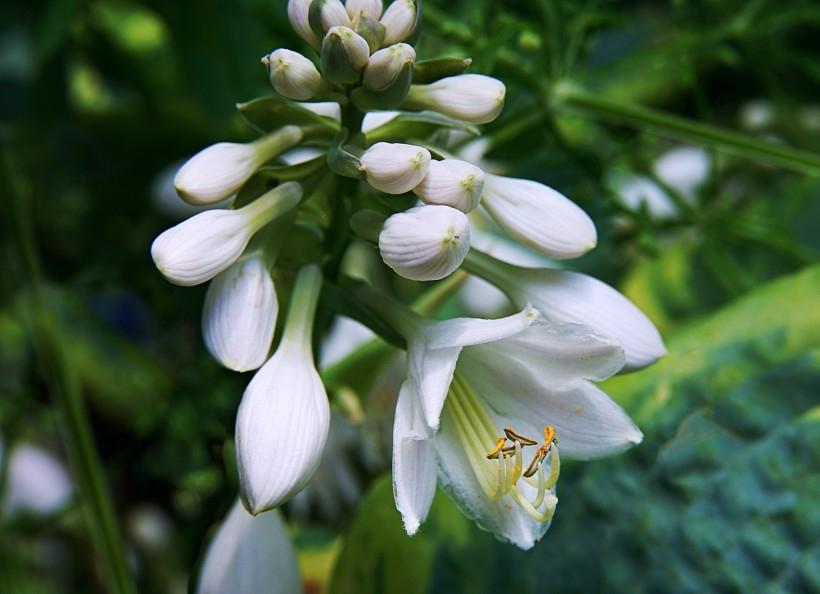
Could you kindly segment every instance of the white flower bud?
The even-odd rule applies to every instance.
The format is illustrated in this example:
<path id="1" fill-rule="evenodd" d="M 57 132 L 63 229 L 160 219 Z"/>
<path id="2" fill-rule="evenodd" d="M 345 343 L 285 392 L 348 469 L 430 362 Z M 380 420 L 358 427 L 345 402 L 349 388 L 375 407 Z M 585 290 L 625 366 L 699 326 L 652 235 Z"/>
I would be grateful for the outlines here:
<path id="1" fill-rule="evenodd" d="M 370 49 L 366 40 L 348 27 L 342 26 L 334 26 L 329 29 L 324 39 L 322 53 L 323 57 L 322 70 L 328 78 L 332 80 L 327 66 L 339 66 L 336 59 L 328 62 L 325 45 L 339 51 L 338 61 L 344 62 L 347 69 L 353 69 L 358 80 L 358 74 L 368 63 L 370 55 Z"/>
<path id="2" fill-rule="evenodd" d="M 341 107 L 339 103 L 331 101 L 326 102 L 300 103 L 300 107 L 308 110 L 320 116 L 337 121 L 341 121 Z"/>
<path id="3" fill-rule="evenodd" d="M 498 225 L 512 237 L 551 258 L 564 259 L 577 257 L 594 248 L 597 242 L 597 233 L 593 222 L 581 208 L 560 193 L 538 182 L 491 175 L 486 175 L 482 200 L 482 204 Z"/>
<path id="4" fill-rule="evenodd" d="M 394 0 L 384 13 L 380 22 L 385 28 L 385 34 L 384 45 L 390 45 L 407 39 L 414 33 L 416 24 L 416 2 L 413 0 Z"/>
<path id="5" fill-rule="evenodd" d="M 207 281 L 226 269 L 240 257 L 252 236 L 262 227 L 298 204 L 302 194 L 301 186 L 295 182 L 288 182 L 270 191 L 246 206 L 237 210 L 216 209 L 200 213 L 167 230 L 155 239 L 151 248 L 151 255 L 157 267 L 170 282 L 184 286 L 193 286 Z"/>
<path id="6" fill-rule="evenodd" d="M 297 100 L 309 100 L 315 96 L 322 82 L 321 75 L 315 65 L 308 59 L 297 52 L 285 49 L 277 49 L 269 55 L 262 58 L 262 62 L 267 66 L 270 81 L 274 89 L 281 95 L 287 98 Z"/>
<path id="7" fill-rule="evenodd" d="M 289 0 L 287 8 L 288 17 L 293 28 L 300 37 L 314 47 L 319 47 L 320 43 L 320 39 L 312 29 L 309 22 L 309 13 L 312 0 Z"/>
<path id="8" fill-rule="evenodd" d="M 400 276 L 416 281 L 430 281 L 442 279 L 455 271 L 460 266 L 469 250 L 469 221 L 464 213 L 448 206 L 434 205 L 424 205 L 393 215 L 386 220 L 379 237 L 379 248 L 383 261 Z"/>
<path id="9" fill-rule="evenodd" d="M 398 143 L 377 143 L 368 149 L 360 159 L 363 168 L 368 182 L 374 189 L 390 194 L 400 194 L 411 191 L 423 180 L 428 171 L 431 159 L 431 155 L 427 149 L 418 146 Z"/>
<path id="10" fill-rule="evenodd" d="M 202 150 L 187 161 L 179 170 L 174 179 L 174 186 L 177 192 L 186 202 L 196 205 L 213 204 L 237 192 L 262 164 L 284 151 L 298 144 L 304 138 L 301 129 L 295 126 L 286 126 L 278 131 L 250 143 L 218 143 Z"/>
<path id="11" fill-rule="evenodd" d="M 42 515 L 53 514 L 63 508 L 69 503 L 74 491 L 71 479 L 65 466 L 59 459 L 47 451 L 36 446 L 25 444 L 16 445 L 8 454 L 6 481 L 1 511 L 8 516 L 23 513 Z M 0 442 L 0 460 L 4 453 Z"/>
<path id="12" fill-rule="evenodd" d="M 432 160 L 427 176 L 413 191 L 427 204 L 439 204 L 452 207 L 466 213 L 472 211 L 479 205 L 484 184 L 485 173 L 479 168 L 464 161 L 453 159 L 447 159 L 440 161 Z"/>
<path id="13" fill-rule="evenodd" d="M 323 279 L 317 266 L 311 264 L 300 271 L 291 299 L 290 310 L 282 340 L 274 355 L 256 374 L 245 391 L 237 414 L 235 438 L 241 495 L 246 508 L 254 515 L 282 504 L 301 490 L 313 475 L 320 461 L 329 430 L 330 414 L 328 399 L 323 384 L 314 364 L 311 342 L 314 315 Z"/>
<path id="14" fill-rule="evenodd" d="M 445 78 L 428 85 L 412 85 L 405 104 L 412 108 L 430 109 L 461 120 L 477 124 L 489 123 L 498 117 L 504 105 L 506 89 L 503 83 L 488 76 L 473 74 L 466 74 Z"/>
<path id="15" fill-rule="evenodd" d="M 251 516 L 238 501 L 233 506 L 209 545 L 200 570 L 196 594 L 300 594 L 302 590 L 297 559 L 279 512 L 275 511 L 255 517 Z"/>
<path id="16" fill-rule="evenodd" d="M 353 24 L 344 6 L 340 0 L 324 0 L 321 10 L 321 20 L 322 28 L 326 31 L 335 26 L 343 26 L 353 29 Z"/>
<path id="17" fill-rule="evenodd" d="M 378 21 L 382 15 L 383 9 L 383 4 L 382 0 L 347 0 L 345 7 L 350 18 L 355 22 L 359 20 L 361 13 L 374 20 Z"/>
<path id="18" fill-rule="evenodd" d="M 208 289 L 203 310 L 202 329 L 206 346 L 216 360 L 229 369 L 242 372 L 258 368 L 264 363 L 270 349 L 279 309 L 275 287 L 263 252 L 256 252 L 248 257 L 242 258 L 214 278 Z"/>
<path id="19" fill-rule="evenodd" d="M 398 43 L 389 47 L 376 51 L 370 58 L 364 71 L 363 82 L 364 86 L 375 91 L 382 91 L 388 88 L 396 79 L 406 64 L 415 62 L 416 54 L 412 46 L 404 43 Z"/>

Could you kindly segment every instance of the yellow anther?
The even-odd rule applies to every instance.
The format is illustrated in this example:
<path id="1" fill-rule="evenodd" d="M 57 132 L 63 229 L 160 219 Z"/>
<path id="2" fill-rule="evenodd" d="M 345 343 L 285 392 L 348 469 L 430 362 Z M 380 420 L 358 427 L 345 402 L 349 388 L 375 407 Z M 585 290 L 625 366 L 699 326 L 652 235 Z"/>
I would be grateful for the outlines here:
<path id="1" fill-rule="evenodd" d="M 557 445 L 557 436 L 553 426 L 547 425 L 544 429 L 544 441 L 545 445 L 548 444 L 553 443 Z"/>
<path id="2" fill-rule="evenodd" d="M 518 441 L 522 446 L 537 445 L 537 441 L 531 439 L 521 435 L 515 432 L 511 427 L 504 428 L 504 432 L 508 439 L 513 442 Z"/>
<path id="3" fill-rule="evenodd" d="M 501 451 L 503 447 L 507 440 L 503 437 L 498 439 L 494 447 L 488 452 L 486 457 L 489 459 L 495 458 Z"/>

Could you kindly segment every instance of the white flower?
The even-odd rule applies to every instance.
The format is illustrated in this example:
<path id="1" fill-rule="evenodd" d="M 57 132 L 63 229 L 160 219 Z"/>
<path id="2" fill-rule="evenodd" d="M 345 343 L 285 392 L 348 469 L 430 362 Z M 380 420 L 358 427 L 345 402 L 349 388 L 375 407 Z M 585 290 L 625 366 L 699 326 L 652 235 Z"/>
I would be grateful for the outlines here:
<path id="1" fill-rule="evenodd" d="M 203 310 L 202 329 L 206 346 L 214 358 L 227 368 L 242 372 L 258 368 L 266 359 L 270 348 L 278 314 L 278 302 L 273 280 L 264 254 L 260 251 L 242 258 L 214 278 L 208 289 Z"/>
<path id="2" fill-rule="evenodd" d="M 706 182 L 709 176 L 711 168 L 711 161 L 709 155 L 704 149 L 696 147 L 679 147 L 666 152 L 660 156 L 653 166 L 655 174 L 661 181 L 681 194 L 684 198 L 693 198 L 698 188 Z"/>
<path id="3" fill-rule="evenodd" d="M 469 250 L 469 220 L 461 211 L 446 206 L 434 205 L 426 205 L 412 208 L 404 212 L 393 215 L 386 220 L 379 236 L 379 248 L 383 261 L 399 275 L 412 280 L 423 281 L 440 280 L 453 272 L 460 266 Z"/>
<path id="4" fill-rule="evenodd" d="M 302 588 L 296 556 L 278 511 L 269 512 L 256 517 L 250 515 L 237 500 L 231 509 L 208 548 L 201 567 L 196 594 L 301 594 Z"/>
<path id="5" fill-rule="evenodd" d="M 321 15 L 321 20 L 322 28 L 326 31 L 335 26 L 342 26 L 352 28 L 353 24 L 341 0 L 322 0 Z"/>
<path id="6" fill-rule="evenodd" d="M 585 212 L 559 192 L 537 182 L 491 175 L 486 175 L 482 200 L 482 204 L 498 225 L 512 237 L 550 257 L 560 259 L 575 258 L 594 248 L 597 242 L 597 234 L 594 224 Z"/>
<path id="7" fill-rule="evenodd" d="M 286 126 L 277 131 L 247 144 L 221 142 L 206 148 L 192 157 L 179 169 L 174 179 L 174 186 L 178 194 L 189 203 L 196 205 L 212 204 L 222 200 L 238 191 L 263 163 L 297 144 L 304 138 L 301 129 L 295 126 Z"/>
<path id="8" fill-rule="evenodd" d="M 55 513 L 66 506 L 73 494 L 74 489 L 65 466 L 59 459 L 44 449 L 31 445 L 22 444 L 13 447 L 8 455 L 5 495 L 2 501 L 2 508 L 5 514 L 9 516 L 20 512 L 47 515 Z M 2 454 L 0 449 L 0 459 Z"/>
<path id="9" fill-rule="evenodd" d="M 399 111 L 386 110 L 388 111 L 376 111 L 366 113 L 363 120 L 361 130 L 366 135 L 376 129 L 401 115 Z"/>
<path id="10" fill-rule="evenodd" d="M 318 115 L 337 121 L 341 121 L 341 108 L 339 103 L 331 101 L 322 102 L 300 103 L 300 106 Z"/>
<path id="11" fill-rule="evenodd" d="M 364 86 L 375 91 L 384 91 L 393 84 L 404 67 L 408 64 L 415 63 L 416 53 L 412 46 L 404 43 L 399 43 L 374 52 L 364 70 L 363 81 Z"/>
<path id="12" fill-rule="evenodd" d="M 615 170 L 608 175 L 608 184 L 616 194 L 620 203 L 628 209 L 635 212 L 641 212 L 644 208 L 650 217 L 657 220 L 666 220 L 673 219 L 679 216 L 680 212 L 678 207 L 665 191 L 655 182 L 651 179 L 643 176 L 637 176 L 623 171 Z"/>
<path id="13" fill-rule="evenodd" d="M 361 70 L 368 64 L 370 49 L 366 40 L 348 27 L 342 26 L 334 26 L 329 29 L 324 39 L 321 54 L 322 73 L 331 82 L 342 84 L 350 84 L 359 80 Z"/>
<path id="14" fill-rule="evenodd" d="M 167 230 L 155 239 L 151 248 L 151 255 L 157 267 L 169 281 L 182 286 L 192 286 L 208 281 L 227 268 L 240 257 L 252 236 L 261 228 L 297 205 L 301 199 L 302 189 L 297 182 L 288 182 L 275 188 L 239 210 L 216 209 L 200 213 Z"/>
<path id="15" fill-rule="evenodd" d="M 401 194 L 410 191 L 420 183 L 428 172 L 431 156 L 427 149 L 413 145 L 381 142 L 374 145 L 367 150 L 360 160 L 368 182 L 374 189 L 390 194 Z"/>
<path id="16" fill-rule="evenodd" d="M 431 161 L 428 173 L 414 191 L 423 201 L 429 204 L 439 204 L 453 207 L 466 213 L 475 209 L 480 203 L 485 177 L 484 172 L 479 168 L 467 162 L 454 159 L 439 160 Z"/>
<path id="17" fill-rule="evenodd" d="M 277 49 L 269 55 L 262 58 L 262 62 L 266 65 L 271 84 L 278 93 L 287 98 L 297 100 L 309 100 L 315 96 L 322 82 L 321 75 L 315 65 L 307 58 L 296 52 L 286 49 Z"/>
<path id="18" fill-rule="evenodd" d="M 395 499 L 408 533 L 414 534 L 427 515 L 437 480 L 466 515 L 499 538 L 528 549 L 546 532 L 556 507 L 555 484 L 560 470 L 558 452 L 571 458 L 592 459 L 619 452 L 642 440 L 642 434 L 618 405 L 589 381 L 607 378 L 623 366 L 624 356 L 616 342 L 579 325 L 552 325 L 541 320 L 537 311 L 529 307 L 512 316 L 496 320 L 456 319 L 439 322 L 423 320 L 394 303 L 376 297 L 367 301 L 396 322 L 408 341 L 408 376 L 399 394 L 394 425 L 393 474 Z"/>
<path id="19" fill-rule="evenodd" d="M 394 0 L 389 6 L 383 15 L 380 22 L 385 28 L 385 34 L 384 45 L 390 45 L 407 39 L 414 33 L 416 24 L 416 4 L 414 0 Z"/>
<path id="20" fill-rule="evenodd" d="M 288 15 L 291 25 L 300 37 L 314 47 L 320 47 L 320 39 L 312 29 L 309 22 L 309 13 L 312 0 L 289 0 L 287 8 Z"/>
<path id="21" fill-rule="evenodd" d="M 544 268 L 523 268 L 500 261 L 476 250 L 471 250 L 465 261 L 466 270 L 491 282 L 504 291 L 517 306 L 522 307 L 531 302 L 546 318 L 559 323 L 565 322 L 582 324 L 591 328 L 596 332 L 616 339 L 623 349 L 626 357 L 625 370 L 635 370 L 649 365 L 667 353 L 662 338 L 653 323 L 628 299 L 610 286 L 592 277 L 574 272 Z"/>
<path id="22" fill-rule="evenodd" d="M 429 85 L 413 85 L 404 104 L 408 107 L 418 109 L 430 109 L 461 120 L 478 124 L 488 123 L 497 118 L 503 108 L 506 90 L 504 84 L 493 78 L 483 75 L 466 74 L 444 78 Z"/>
<path id="23" fill-rule="evenodd" d="M 237 415 L 235 437 L 241 496 L 246 508 L 255 514 L 277 507 L 299 492 L 308 482 L 318 466 L 328 433 L 330 412 L 326 392 L 314 364 L 312 346 L 313 319 L 321 286 L 321 274 L 317 266 L 310 265 L 300 270 L 291 299 L 290 309 L 283 337 L 274 355 L 256 374 L 245 391 Z"/>
<path id="24" fill-rule="evenodd" d="M 383 4 L 382 0 L 346 0 L 345 7 L 349 16 L 355 23 L 362 14 L 371 19 L 378 21 L 382 15 L 383 9 Z"/>

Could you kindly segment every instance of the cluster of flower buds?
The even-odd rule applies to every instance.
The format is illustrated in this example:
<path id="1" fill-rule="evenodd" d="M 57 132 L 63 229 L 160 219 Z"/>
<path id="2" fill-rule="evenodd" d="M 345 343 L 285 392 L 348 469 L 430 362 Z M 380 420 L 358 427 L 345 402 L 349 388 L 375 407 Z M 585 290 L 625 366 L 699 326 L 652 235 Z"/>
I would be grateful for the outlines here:
<path id="1" fill-rule="evenodd" d="M 588 384 L 621 369 L 637 369 L 664 355 L 663 341 L 650 321 L 618 291 L 588 276 L 552 269 L 519 269 L 469 246 L 477 210 L 490 217 L 509 237 L 551 259 L 570 259 L 596 246 L 596 228 L 585 212 L 560 193 L 538 182 L 492 175 L 469 160 L 449 154 L 446 139 L 451 132 L 478 134 L 477 124 L 491 123 L 503 110 L 506 88 L 499 80 L 467 72 L 471 60 L 446 58 L 417 61 L 412 39 L 419 29 L 420 10 L 415 0 L 346 0 L 290 0 L 286 11 L 295 30 L 311 48 L 306 55 L 280 48 L 262 58 L 275 94 L 237 105 L 244 118 L 264 135 L 249 143 L 218 143 L 196 154 L 179 170 L 174 183 L 179 195 L 192 205 L 211 206 L 233 196 L 232 208 L 204 210 L 158 236 L 151 249 L 157 267 L 171 282 L 188 287 L 209 281 L 202 322 L 207 349 L 222 365 L 237 371 L 258 370 L 244 393 L 237 417 L 235 438 L 241 500 L 253 515 L 281 505 L 302 489 L 317 469 L 328 433 L 330 415 L 327 395 L 313 360 L 314 322 L 323 282 L 340 282 L 339 263 L 352 240 L 349 230 L 376 247 L 384 264 L 405 279 L 436 282 L 462 267 L 503 289 L 523 313 L 504 320 L 456 320 L 433 327 L 394 306 L 379 314 L 379 298 L 363 309 L 404 337 L 414 364 L 396 417 L 396 444 L 393 473 L 402 481 L 396 499 L 411 533 L 423 519 L 436 481 L 429 457 L 442 414 L 441 431 L 448 432 L 446 394 L 479 413 L 503 395 L 473 394 L 468 374 L 491 368 L 490 348 L 502 349 L 511 365 L 481 384 L 481 389 L 507 379 L 515 385 L 515 363 L 537 352 L 554 361 L 550 373 L 528 397 L 555 386 L 542 426 L 555 426 L 569 455 L 596 456 L 635 444 L 641 436 L 617 406 Z M 468 435 L 483 436 L 470 445 L 472 471 L 455 458 L 439 461 L 460 477 L 475 470 L 490 494 L 514 498 L 536 523 L 526 538 L 509 532 L 522 525 L 514 514 L 492 530 L 500 537 L 528 547 L 545 531 L 557 500 L 551 492 L 557 475 L 548 439 L 537 464 L 540 474 L 516 477 L 505 459 L 523 460 L 519 439 L 489 462 L 485 454 L 501 430 L 477 412 L 475 418 L 459 418 Z M 494 498 L 451 483 L 452 476 L 443 478 L 459 504 L 471 511 Z M 488 363 L 461 367 L 452 379 L 459 353 L 468 346 Z M 582 441 L 608 424 L 614 432 L 594 448 Z M 533 500 L 523 482 L 542 481 Z M 522 373 L 532 380 L 541 369 L 521 364 Z M 286 296 L 287 320 L 279 322 L 280 297 Z M 562 421 L 564 410 L 590 411 Z M 568 408 L 558 402 L 563 395 L 579 404 Z M 492 483 L 500 468 L 506 474 L 503 484 Z M 501 346 L 481 349 L 474 345 L 494 342 Z M 276 334 L 282 336 L 270 356 Z M 512 419 L 527 428 L 528 419 Z"/>

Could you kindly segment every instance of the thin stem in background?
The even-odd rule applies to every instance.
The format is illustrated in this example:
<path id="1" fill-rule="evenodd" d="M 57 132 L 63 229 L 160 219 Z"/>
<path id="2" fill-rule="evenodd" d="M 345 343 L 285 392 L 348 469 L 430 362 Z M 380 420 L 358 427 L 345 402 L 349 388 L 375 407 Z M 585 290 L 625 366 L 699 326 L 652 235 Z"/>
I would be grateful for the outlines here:
<path id="1" fill-rule="evenodd" d="M 30 190 L 19 174 L 19 168 L 8 151 L 4 149 L 0 166 L 9 186 L 11 207 L 10 226 L 27 277 L 23 286 L 28 285 L 32 298 L 26 322 L 35 347 L 35 353 L 41 376 L 48 384 L 58 410 L 62 434 L 82 499 L 88 525 L 108 590 L 113 594 L 137 594 L 125 557 L 122 538 L 100 459 L 95 443 L 79 379 L 70 364 L 65 343 L 59 331 L 53 310 L 49 305 L 43 286 L 40 262 L 38 257 L 29 207 L 31 203 Z"/>

